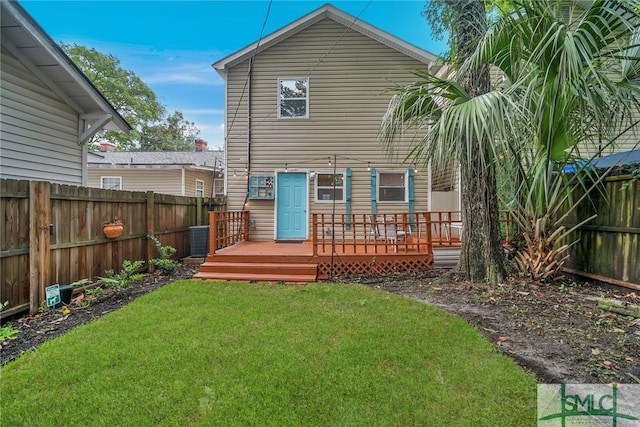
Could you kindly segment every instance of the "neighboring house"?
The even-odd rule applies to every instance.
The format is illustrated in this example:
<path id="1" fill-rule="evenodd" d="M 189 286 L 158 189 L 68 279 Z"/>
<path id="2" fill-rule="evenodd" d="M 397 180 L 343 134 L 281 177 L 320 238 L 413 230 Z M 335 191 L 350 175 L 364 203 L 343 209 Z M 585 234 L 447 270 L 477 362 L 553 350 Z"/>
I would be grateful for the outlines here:
<path id="1" fill-rule="evenodd" d="M 122 117 L 62 50 L 16 1 L 0 0 L 1 46 L 0 71 L 0 177 L 10 179 L 36 180 L 67 184 L 86 185 L 87 181 L 86 161 L 87 155 L 87 142 L 102 129 L 116 129 L 127 133 L 131 128 Z"/>
<path id="2" fill-rule="evenodd" d="M 251 215 L 251 240 L 306 239 L 311 235 L 311 213 L 376 213 L 458 209 L 457 191 L 442 192 L 440 199 L 450 202 L 439 205 L 431 190 L 453 190 L 455 174 L 443 174 L 444 180 L 438 182 L 429 170 L 419 170 L 404 161 L 410 146 L 418 140 L 413 134 L 399 141 L 395 148 L 400 148 L 391 158 L 377 140 L 379 127 L 395 88 L 415 81 L 414 69 L 440 71 L 436 56 L 376 28 L 330 5 L 326 5 L 212 65 L 225 81 L 226 119 L 227 208 L 231 211 L 249 210 Z"/>
<path id="3" fill-rule="evenodd" d="M 180 196 L 199 197 L 220 196 L 224 194 L 224 184 L 223 151 L 163 152 L 130 152 L 112 151 L 108 144 L 101 144 L 101 152 L 90 152 L 88 158 L 88 186 L 93 187 L 116 190 L 139 191 L 149 191 Z"/>

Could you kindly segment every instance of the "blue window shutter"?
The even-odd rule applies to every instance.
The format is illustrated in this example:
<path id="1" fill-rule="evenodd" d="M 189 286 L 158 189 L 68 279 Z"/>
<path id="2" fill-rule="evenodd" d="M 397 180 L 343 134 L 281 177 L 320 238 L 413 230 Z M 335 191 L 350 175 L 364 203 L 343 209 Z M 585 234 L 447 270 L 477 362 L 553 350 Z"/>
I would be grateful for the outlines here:
<path id="1" fill-rule="evenodd" d="M 352 172 L 351 168 L 347 168 L 345 175 L 346 175 L 345 179 L 346 203 L 345 207 L 346 219 L 345 218 L 346 224 L 346 229 L 349 230 L 351 229 L 351 215 L 352 203 L 351 205 L 352 197 L 351 188 L 352 176 Z"/>
<path id="2" fill-rule="evenodd" d="M 415 209 L 414 190 L 414 171 L 412 167 L 408 171 L 408 202 L 409 222 L 414 223 L 414 215 L 413 213 Z"/>
<path id="3" fill-rule="evenodd" d="M 373 214 L 377 213 L 377 183 L 376 181 L 377 177 L 377 173 L 375 168 L 371 168 L 371 211 Z"/>

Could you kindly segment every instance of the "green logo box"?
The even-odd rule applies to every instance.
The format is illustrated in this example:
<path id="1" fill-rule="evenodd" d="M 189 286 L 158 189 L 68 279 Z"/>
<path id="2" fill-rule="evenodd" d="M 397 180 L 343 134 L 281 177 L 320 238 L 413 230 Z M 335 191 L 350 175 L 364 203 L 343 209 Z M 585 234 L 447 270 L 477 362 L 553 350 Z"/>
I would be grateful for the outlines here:
<path id="1" fill-rule="evenodd" d="M 630 384 L 539 384 L 537 393 L 538 427 L 608 426 L 619 427 L 640 427 L 640 385 Z"/>

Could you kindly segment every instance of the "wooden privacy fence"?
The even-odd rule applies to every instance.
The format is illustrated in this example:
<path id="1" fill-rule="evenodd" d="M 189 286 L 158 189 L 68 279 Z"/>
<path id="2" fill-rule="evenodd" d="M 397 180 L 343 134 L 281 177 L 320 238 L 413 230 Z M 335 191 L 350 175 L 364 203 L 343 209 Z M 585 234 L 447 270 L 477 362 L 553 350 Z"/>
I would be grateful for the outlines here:
<path id="1" fill-rule="evenodd" d="M 191 197 L 181 197 L 150 192 L 131 192 L 53 184 L 47 182 L 10 180 L 2 179 L 0 183 L 0 206 L 3 216 L 0 226 L 0 299 L 10 303 L 2 315 L 9 315 L 24 311 L 35 313 L 44 297 L 45 288 L 53 284 L 66 284 L 86 278 L 94 280 L 111 268 L 118 272 L 124 260 L 148 260 L 159 256 L 152 242 L 144 237 L 155 234 L 163 245 L 175 246 L 177 259 L 188 256 L 190 251 L 190 226 L 204 225 L 208 223 L 208 204 L 206 199 Z M 104 222 L 117 217 L 125 224 L 123 235 L 114 239 L 107 239 L 102 232 Z"/>
<path id="2" fill-rule="evenodd" d="M 640 290 L 640 181 L 629 174 L 606 178 L 604 183 L 605 191 L 601 193 L 597 190 L 592 193 L 592 202 L 583 201 L 568 221 L 572 224 L 576 224 L 592 215 L 597 214 L 595 219 L 579 228 L 576 234 L 570 238 L 571 242 L 576 237 L 580 240 L 571 250 L 571 255 L 567 265 L 567 272 L 583 275 L 590 278 Z"/>

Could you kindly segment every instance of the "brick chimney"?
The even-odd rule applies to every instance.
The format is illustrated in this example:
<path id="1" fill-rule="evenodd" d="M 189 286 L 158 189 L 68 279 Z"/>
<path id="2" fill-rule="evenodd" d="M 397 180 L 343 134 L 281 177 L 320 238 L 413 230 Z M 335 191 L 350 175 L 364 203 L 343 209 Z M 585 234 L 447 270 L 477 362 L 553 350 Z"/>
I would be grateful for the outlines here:
<path id="1" fill-rule="evenodd" d="M 116 151 L 116 145 L 112 143 L 108 142 L 101 142 L 100 145 L 100 151 L 103 152 L 112 152 Z"/>
<path id="2" fill-rule="evenodd" d="M 197 152 L 206 151 L 207 151 L 208 144 L 205 140 L 201 139 L 195 139 L 195 149 Z"/>

